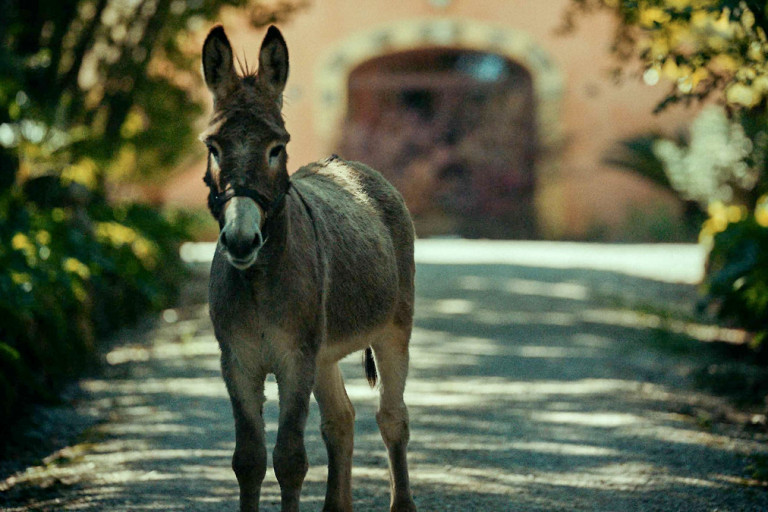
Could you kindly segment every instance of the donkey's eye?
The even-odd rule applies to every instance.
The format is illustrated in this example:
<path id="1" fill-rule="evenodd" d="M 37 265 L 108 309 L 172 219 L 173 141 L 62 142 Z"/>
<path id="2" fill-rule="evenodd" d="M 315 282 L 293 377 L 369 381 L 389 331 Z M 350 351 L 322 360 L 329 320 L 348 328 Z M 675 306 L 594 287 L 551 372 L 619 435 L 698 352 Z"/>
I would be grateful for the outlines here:
<path id="1" fill-rule="evenodd" d="M 217 165 L 219 164 L 220 157 L 220 153 L 218 148 L 216 144 L 211 142 L 207 143 L 206 144 L 207 148 L 209 152 L 209 155 L 213 158 Z"/>
<path id="2" fill-rule="evenodd" d="M 279 164 L 280 158 L 284 150 L 285 146 L 282 144 L 277 144 L 270 148 L 268 152 L 267 158 L 269 166 L 273 168 Z"/>

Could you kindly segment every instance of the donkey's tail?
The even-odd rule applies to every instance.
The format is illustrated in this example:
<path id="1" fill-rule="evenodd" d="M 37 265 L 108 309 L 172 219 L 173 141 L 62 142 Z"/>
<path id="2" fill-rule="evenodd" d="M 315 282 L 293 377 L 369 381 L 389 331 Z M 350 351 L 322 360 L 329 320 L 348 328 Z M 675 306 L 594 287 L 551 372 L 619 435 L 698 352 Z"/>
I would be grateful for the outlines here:
<path id="1" fill-rule="evenodd" d="M 372 349 L 370 346 L 365 349 L 363 359 L 363 364 L 365 371 L 366 377 L 369 384 L 372 388 L 376 386 L 377 380 L 377 371 Z"/>

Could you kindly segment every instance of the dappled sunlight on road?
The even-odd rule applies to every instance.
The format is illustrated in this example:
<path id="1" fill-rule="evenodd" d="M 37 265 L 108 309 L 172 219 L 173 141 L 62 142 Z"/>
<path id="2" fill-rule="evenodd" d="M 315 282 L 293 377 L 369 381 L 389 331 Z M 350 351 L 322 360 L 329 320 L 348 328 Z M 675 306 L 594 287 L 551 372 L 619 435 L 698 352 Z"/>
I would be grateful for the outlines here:
<path id="1" fill-rule="evenodd" d="M 619 455 L 620 452 L 602 447 L 583 444 L 544 442 L 520 442 L 518 443 L 511 443 L 511 448 L 518 451 L 528 451 L 532 453 L 541 453 L 578 456 L 603 457 L 613 457 Z"/>
<path id="2" fill-rule="evenodd" d="M 580 284 L 559 282 L 555 283 L 513 278 L 506 279 L 500 282 L 492 279 L 475 276 L 466 276 L 458 281 L 459 288 L 463 290 L 479 291 L 502 290 L 512 294 L 521 295 L 531 295 L 561 299 L 586 300 L 589 296 L 589 288 Z"/>
<path id="3" fill-rule="evenodd" d="M 416 324 L 412 339 L 410 374 L 405 392 L 412 424 L 410 456 L 415 501 L 423 512 L 451 510 L 525 511 L 706 510 L 715 507 L 726 510 L 768 507 L 766 492 L 745 485 L 745 455 L 767 452 L 764 442 L 701 422 L 697 411 L 706 411 L 714 399 L 688 389 L 684 364 L 647 348 L 661 324 L 649 313 L 640 314 L 606 302 L 606 295 L 626 288 L 634 299 L 646 297 L 683 303 L 693 289 L 625 273 L 629 265 L 605 271 L 609 258 L 600 256 L 595 266 L 561 267 L 569 257 L 537 254 L 546 245 L 522 246 L 522 255 L 504 255 L 496 244 L 479 242 L 471 254 L 466 248 L 471 243 L 421 242 L 417 275 Z M 230 465 L 235 429 L 218 364 L 219 354 L 203 304 L 161 315 L 154 327 L 141 335 L 131 334 L 107 353 L 108 375 L 83 381 L 83 408 L 97 411 L 105 420 L 83 436 L 82 441 L 51 456 L 39 466 L 0 482 L 0 491 L 24 504 L 6 508 L 10 511 L 58 509 L 126 512 L 141 510 L 218 512 L 237 508 L 237 484 Z M 374 419 L 378 392 L 369 388 L 357 353 L 342 361 L 349 396 L 357 409 L 353 487 L 356 511 L 385 510 L 389 499 L 386 454 Z M 302 511 L 320 510 L 325 492 L 326 457 L 320 434 L 318 406 L 313 402 L 306 432 L 310 467 L 303 493 Z M 269 453 L 275 441 L 278 415 L 276 383 L 267 381 L 265 415 Z M 279 487 L 270 469 L 262 493 L 263 511 L 278 511 Z M 573 255 L 569 261 L 584 264 L 589 251 Z M 687 282 L 688 277 L 666 272 L 666 280 Z"/>
<path id="4" fill-rule="evenodd" d="M 592 411 L 587 413 L 581 412 L 571 412 L 553 411 L 551 412 L 537 412 L 531 413 L 530 417 L 533 421 L 541 423 L 549 423 L 578 425 L 590 427 L 602 427 L 611 428 L 623 426 L 642 424 L 642 420 L 639 416 L 623 413 L 596 411 Z"/>
<path id="5" fill-rule="evenodd" d="M 695 416 L 676 412 L 689 410 L 699 397 L 683 384 L 679 368 L 664 363 L 662 356 L 643 350 L 643 344 L 663 323 L 651 323 L 644 316 L 601 305 L 606 283 L 631 285 L 634 293 L 678 293 L 657 281 L 651 282 L 590 270 L 532 269 L 510 265 L 469 263 L 465 260 L 460 264 L 422 264 L 412 351 L 412 370 L 406 394 L 414 424 L 414 449 L 433 463 L 442 461 L 451 472 L 450 483 L 441 484 L 417 471 L 413 477 L 422 492 L 437 486 L 445 492 L 459 493 L 459 486 L 487 496 L 499 492 L 500 482 L 512 510 L 595 510 L 638 509 L 638 503 L 675 503 L 679 510 L 699 510 L 708 503 L 727 502 L 722 495 L 737 492 L 722 476 L 743 474 L 744 456 L 765 449 L 758 442 L 736 441 L 726 435 L 702 429 Z"/>
<path id="6" fill-rule="evenodd" d="M 616 309 L 603 308 L 599 309 L 586 309 L 581 312 L 581 317 L 584 322 L 589 322 L 608 325 L 641 329 L 664 329 L 674 333 L 683 334 L 691 338 L 704 342 L 718 341 L 727 343 L 742 344 L 748 341 L 749 335 L 745 330 L 724 327 L 713 324 L 705 324 L 683 320 L 666 318 L 657 314 L 639 312 L 626 309 Z"/>

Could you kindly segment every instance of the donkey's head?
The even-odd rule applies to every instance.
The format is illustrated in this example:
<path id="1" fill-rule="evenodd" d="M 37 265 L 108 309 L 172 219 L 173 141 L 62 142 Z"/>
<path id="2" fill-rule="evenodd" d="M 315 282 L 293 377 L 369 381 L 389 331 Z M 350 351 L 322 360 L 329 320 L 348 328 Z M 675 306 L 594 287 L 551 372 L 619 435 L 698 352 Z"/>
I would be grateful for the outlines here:
<path id="1" fill-rule="evenodd" d="M 235 69 L 232 48 L 221 25 L 211 30 L 204 43 L 202 57 L 205 82 L 213 97 L 214 109 L 210 124 L 201 137 L 209 151 L 205 181 L 209 188 L 208 206 L 220 225 L 219 247 L 224 251 L 230 263 L 238 269 L 245 269 L 253 264 L 269 233 L 269 222 L 279 211 L 289 184 L 285 147 L 289 139 L 281 114 L 282 94 L 288 75 L 288 54 L 285 42 L 278 28 L 270 27 L 260 49 L 258 73 L 252 73 L 241 65 L 245 76 L 239 76 Z"/>

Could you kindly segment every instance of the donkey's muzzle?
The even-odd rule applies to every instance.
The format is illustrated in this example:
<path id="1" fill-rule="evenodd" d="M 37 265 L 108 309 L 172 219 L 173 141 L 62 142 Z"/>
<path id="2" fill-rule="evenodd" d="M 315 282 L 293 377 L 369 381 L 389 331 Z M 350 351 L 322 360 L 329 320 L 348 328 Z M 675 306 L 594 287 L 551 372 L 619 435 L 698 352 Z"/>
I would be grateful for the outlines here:
<path id="1" fill-rule="evenodd" d="M 261 232 L 262 214 L 260 209 L 253 200 L 249 198 L 236 197 L 231 199 L 224 212 L 224 222 L 219 237 L 219 247 L 225 254 L 229 262 L 238 269 L 243 270 L 255 263 L 258 253 L 265 241 Z"/>
<path id="2" fill-rule="evenodd" d="M 248 237 L 242 238 L 244 237 L 231 236 L 234 240 L 228 239 L 225 232 L 222 232 L 220 236 L 220 241 L 227 252 L 233 259 L 242 260 L 247 260 L 252 254 L 260 249 L 264 242 L 261 232 L 257 232 L 255 236 L 248 239 Z"/>

